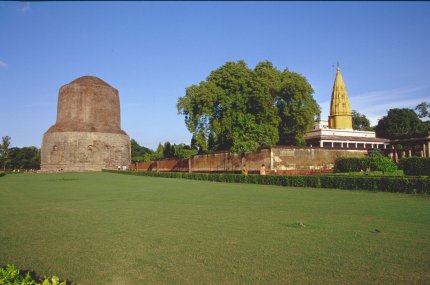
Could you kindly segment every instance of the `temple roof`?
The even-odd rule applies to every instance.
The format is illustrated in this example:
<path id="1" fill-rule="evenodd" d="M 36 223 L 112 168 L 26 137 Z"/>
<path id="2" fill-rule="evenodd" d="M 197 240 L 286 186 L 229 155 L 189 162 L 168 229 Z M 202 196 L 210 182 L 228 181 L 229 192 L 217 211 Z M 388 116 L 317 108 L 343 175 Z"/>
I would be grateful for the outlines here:
<path id="1" fill-rule="evenodd" d="M 351 110 L 349 101 L 348 96 L 344 82 L 340 71 L 340 67 L 338 65 L 332 93 L 330 111 L 330 116 L 343 115 L 351 115 Z"/>

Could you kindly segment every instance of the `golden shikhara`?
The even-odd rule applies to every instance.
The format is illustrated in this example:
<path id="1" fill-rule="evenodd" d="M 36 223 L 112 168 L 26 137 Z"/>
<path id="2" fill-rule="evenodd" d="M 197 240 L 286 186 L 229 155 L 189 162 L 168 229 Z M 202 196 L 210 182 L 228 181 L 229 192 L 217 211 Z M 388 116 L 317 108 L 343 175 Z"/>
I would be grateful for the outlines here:
<path id="1" fill-rule="evenodd" d="M 335 79 L 332 93 L 330 110 L 329 123 L 329 128 L 336 129 L 352 129 L 352 115 L 349 101 L 348 96 L 344 82 L 340 71 L 340 67 L 338 65 Z"/>

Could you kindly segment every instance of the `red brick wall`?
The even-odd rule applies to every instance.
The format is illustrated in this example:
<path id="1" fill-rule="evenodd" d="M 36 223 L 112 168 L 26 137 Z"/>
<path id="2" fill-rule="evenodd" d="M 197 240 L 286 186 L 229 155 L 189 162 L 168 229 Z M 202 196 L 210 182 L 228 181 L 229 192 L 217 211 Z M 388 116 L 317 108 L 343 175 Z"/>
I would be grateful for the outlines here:
<path id="1" fill-rule="evenodd" d="M 332 170 L 336 159 L 342 157 L 363 157 L 367 155 L 367 150 L 345 149 L 337 149 L 302 147 L 273 146 L 271 149 L 272 153 L 271 170 L 283 171 L 302 170 L 311 170 L 315 171 L 328 170 Z"/>
<path id="2" fill-rule="evenodd" d="M 153 171 L 172 172 L 177 171 L 184 172 L 188 172 L 188 160 L 185 160 L 173 159 L 171 160 L 166 160 L 147 162 L 143 162 L 133 163 L 129 165 L 129 169 L 133 171 Z"/>
<path id="3" fill-rule="evenodd" d="M 242 168 L 242 163 L 245 163 L 247 165 L 249 172 L 259 172 L 261 165 L 265 164 L 267 170 L 270 165 L 270 149 L 264 149 L 251 153 L 246 153 L 243 158 L 241 155 L 227 152 L 216 153 L 201 155 L 196 155 L 191 158 L 191 166 L 192 172 L 241 172 Z"/>
<path id="4" fill-rule="evenodd" d="M 262 164 L 265 164 L 267 174 L 290 175 L 308 175 L 324 173 L 331 173 L 336 158 L 341 157 L 363 157 L 367 155 L 367 150 L 326 149 L 324 148 L 299 147 L 274 146 L 269 149 L 263 149 L 252 153 L 248 153 L 243 156 L 227 152 L 223 152 L 193 156 L 190 161 L 176 159 L 151 162 L 141 162 L 130 165 L 130 170 L 145 171 L 158 171 L 169 172 L 173 171 L 188 172 L 190 163 L 192 172 L 222 172 L 220 173 L 233 172 L 240 173 L 242 168 L 242 163 L 246 164 L 250 173 L 259 173 Z"/>

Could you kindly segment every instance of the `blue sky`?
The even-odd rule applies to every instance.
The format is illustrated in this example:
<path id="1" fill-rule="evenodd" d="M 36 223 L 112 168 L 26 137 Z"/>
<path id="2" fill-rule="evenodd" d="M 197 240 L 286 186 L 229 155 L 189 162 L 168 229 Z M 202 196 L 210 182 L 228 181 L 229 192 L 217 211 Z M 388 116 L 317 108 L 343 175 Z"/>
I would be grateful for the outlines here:
<path id="1" fill-rule="evenodd" d="M 0 88 L 1 110 L 0 136 L 11 135 L 13 146 L 41 146 L 43 133 L 55 122 L 58 91 L 61 86 L 83 75 L 97 76 L 119 90 L 121 103 L 121 127 L 133 138 L 143 145 L 154 149 L 159 142 L 189 143 L 191 136 L 185 126 L 183 116 L 177 115 L 176 100 L 185 94 L 185 88 L 204 80 L 210 72 L 228 61 L 245 60 L 252 69 L 259 61 L 268 60 L 280 69 L 288 68 L 305 76 L 315 90 L 314 97 L 322 108 L 322 117 L 327 118 L 336 64 L 339 60 L 352 108 L 366 115 L 374 125 L 391 108 L 413 108 L 422 101 L 430 101 L 430 2 L 31 2 L 0 2 Z"/>

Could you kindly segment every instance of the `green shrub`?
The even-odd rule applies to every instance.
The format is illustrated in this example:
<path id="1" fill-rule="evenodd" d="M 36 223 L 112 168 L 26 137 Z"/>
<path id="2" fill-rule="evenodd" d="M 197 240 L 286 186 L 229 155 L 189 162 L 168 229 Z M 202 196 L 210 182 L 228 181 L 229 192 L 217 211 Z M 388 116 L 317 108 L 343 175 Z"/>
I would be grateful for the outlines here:
<path id="1" fill-rule="evenodd" d="M 337 158 L 335 162 L 334 168 L 334 172 L 359 172 L 362 170 L 366 170 L 363 167 L 361 158 Z"/>
<path id="2" fill-rule="evenodd" d="M 249 183 L 269 185 L 321 188 L 338 189 L 361 190 L 412 193 L 430 194 L 430 178 L 426 177 L 383 176 L 359 176 L 337 175 L 301 176 L 277 176 L 266 175 L 268 176 L 256 175 L 224 174 L 192 173 L 168 172 L 127 172 L 111 170 L 103 170 L 108 172 L 132 175 L 172 178 L 178 178 L 209 181 L 235 183 Z"/>
<path id="3" fill-rule="evenodd" d="M 397 167 L 395 163 L 390 158 L 383 156 L 371 156 L 373 157 L 369 157 L 363 158 L 361 159 L 364 167 L 371 170 L 372 171 L 393 172 L 397 171 Z"/>
<path id="4" fill-rule="evenodd" d="M 379 149 L 371 149 L 369 152 L 369 157 L 373 157 L 382 156 L 381 150 Z"/>
<path id="5" fill-rule="evenodd" d="M 0 177 L 2 177 L 6 175 L 6 173 L 2 172 L 0 172 Z"/>
<path id="6" fill-rule="evenodd" d="M 396 172 L 397 168 L 396 164 L 389 158 L 381 155 L 373 154 L 369 157 L 359 158 L 340 158 L 335 161 L 334 172 L 338 173 L 347 172 L 357 172 L 369 170 L 373 171 L 392 172 Z"/>
<path id="7" fill-rule="evenodd" d="M 430 158 L 426 157 L 427 158 L 421 157 L 412 157 L 408 158 L 403 158 L 400 163 L 400 168 L 403 169 L 405 175 L 426 176 L 430 176 Z"/>
<path id="8" fill-rule="evenodd" d="M 55 276 L 49 277 L 44 278 L 38 281 L 33 279 L 29 272 L 23 276 L 17 268 L 13 265 L 8 265 L 5 267 L 0 269 L 0 284 L 11 285 L 66 285 L 66 281 L 59 282 L 59 277 Z"/>

